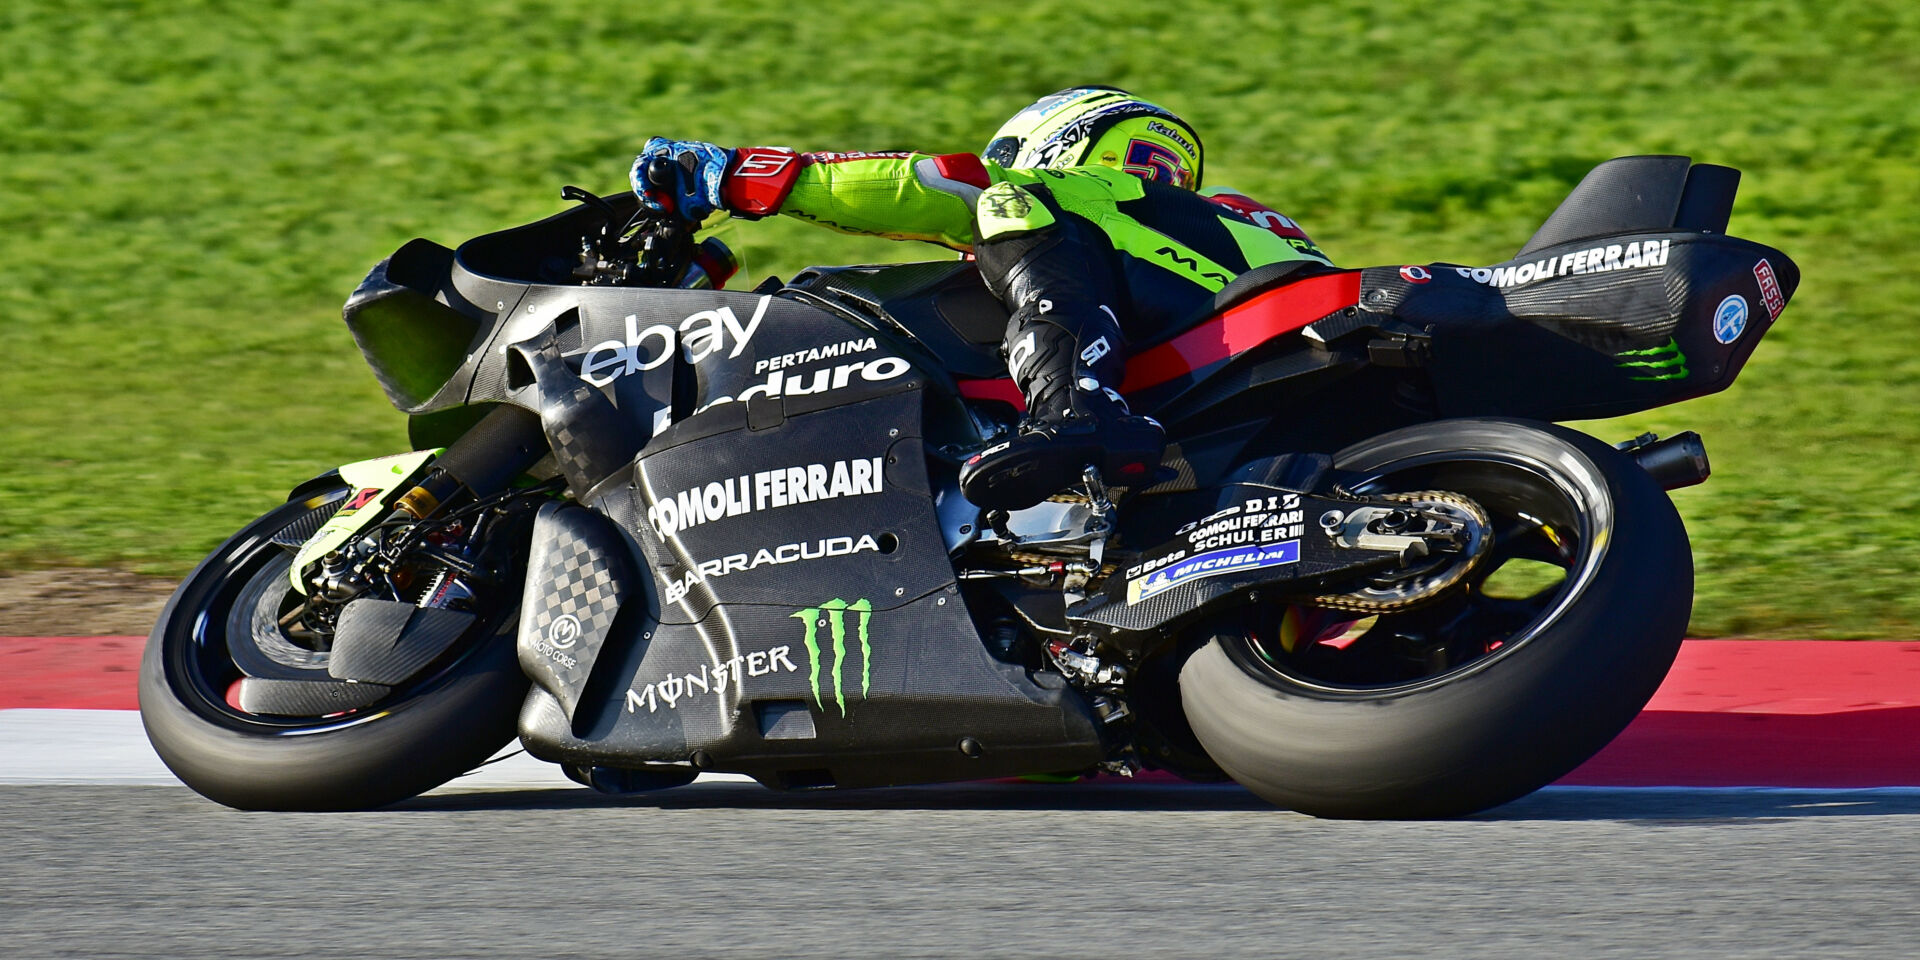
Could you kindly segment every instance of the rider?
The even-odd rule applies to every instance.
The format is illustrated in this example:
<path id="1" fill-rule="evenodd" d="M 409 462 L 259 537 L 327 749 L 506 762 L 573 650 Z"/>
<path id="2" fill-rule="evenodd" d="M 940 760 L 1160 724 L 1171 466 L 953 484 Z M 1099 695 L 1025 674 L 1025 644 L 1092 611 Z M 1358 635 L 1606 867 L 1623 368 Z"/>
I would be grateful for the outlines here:
<path id="1" fill-rule="evenodd" d="M 1289 260 L 1324 266 L 1329 262 L 1292 221 L 1231 190 L 1196 194 L 1202 177 L 1202 141 L 1188 124 L 1170 111 L 1109 86 L 1065 89 L 1033 103 L 1004 124 L 982 154 L 931 155 L 911 152 L 803 153 L 768 146 L 726 150 L 710 143 L 651 138 L 634 164 L 630 181 L 643 203 L 699 221 L 718 208 L 751 220 L 778 213 L 852 233 L 932 242 L 974 254 L 985 283 L 1012 313 L 1001 350 L 1028 409 L 1013 437 L 968 460 L 960 474 L 963 493 L 977 505 L 1008 510 L 1030 506 L 1075 483 L 1088 463 L 1120 486 L 1151 477 L 1165 448 L 1164 430 L 1150 417 L 1131 414 L 1120 394 L 1126 345 L 1160 339 L 1198 318 L 1229 279 L 1253 267 Z"/>

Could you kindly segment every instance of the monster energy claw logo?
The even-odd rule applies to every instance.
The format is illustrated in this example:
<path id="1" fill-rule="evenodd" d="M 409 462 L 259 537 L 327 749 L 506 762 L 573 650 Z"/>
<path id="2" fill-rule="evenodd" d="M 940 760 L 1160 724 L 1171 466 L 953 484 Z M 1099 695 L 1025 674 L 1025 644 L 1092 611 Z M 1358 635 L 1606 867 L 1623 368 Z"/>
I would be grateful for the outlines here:
<path id="1" fill-rule="evenodd" d="M 859 658 L 859 697 L 865 700 L 870 687 L 872 658 L 869 637 L 869 626 L 872 608 L 869 600 L 863 598 L 850 603 L 837 598 L 813 608 L 807 608 L 789 615 L 804 623 L 803 642 L 809 658 L 810 687 L 816 706 L 825 712 L 822 684 L 823 674 L 831 674 L 833 698 L 842 717 L 846 715 L 845 688 L 851 682 L 847 651 L 847 621 L 849 613 L 857 614 L 856 630 Z M 823 659 L 820 632 L 823 627 L 828 630 L 833 658 L 830 668 Z"/>
<path id="2" fill-rule="evenodd" d="M 1683 379 L 1688 376 L 1687 359 L 1673 338 L 1669 338 L 1664 345 L 1644 349 L 1623 351 L 1615 355 L 1617 366 L 1628 372 L 1634 381 L 1662 381 Z"/>

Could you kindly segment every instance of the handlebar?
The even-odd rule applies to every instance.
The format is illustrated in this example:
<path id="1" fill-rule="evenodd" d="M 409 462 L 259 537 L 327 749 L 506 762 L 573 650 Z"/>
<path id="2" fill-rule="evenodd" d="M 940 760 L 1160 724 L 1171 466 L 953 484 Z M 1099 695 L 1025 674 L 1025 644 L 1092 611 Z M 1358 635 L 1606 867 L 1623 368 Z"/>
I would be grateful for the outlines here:
<path id="1" fill-rule="evenodd" d="M 693 240 L 697 225 L 674 212 L 652 210 L 642 205 L 623 220 L 617 207 L 606 199 L 572 184 L 562 189 L 561 198 L 590 206 L 602 214 L 603 220 L 598 234 L 590 232 L 582 236 L 578 262 L 570 274 L 583 285 L 605 285 L 663 287 L 679 285 L 693 264 L 698 247 Z"/>

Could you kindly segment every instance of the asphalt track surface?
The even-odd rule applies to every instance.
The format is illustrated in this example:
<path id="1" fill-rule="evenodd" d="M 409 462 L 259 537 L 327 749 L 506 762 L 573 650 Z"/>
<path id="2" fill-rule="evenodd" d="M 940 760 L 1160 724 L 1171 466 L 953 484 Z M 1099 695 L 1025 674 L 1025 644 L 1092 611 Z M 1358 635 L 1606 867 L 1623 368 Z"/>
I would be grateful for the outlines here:
<path id="1" fill-rule="evenodd" d="M 0 786 L 0 954 L 10 957 L 1082 957 L 1914 957 L 1920 937 L 1920 791 L 1795 792 L 1553 788 L 1467 822 L 1328 823 L 1270 809 L 1236 788 L 992 785 L 795 796 L 724 782 L 627 799 L 565 789 L 442 793 L 369 814 L 247 814 L 220 808 L 177 786 Z"/>
<path id="2" fill-rule="evenodd" d="M 706 782 L 662 793 L 611 799 L 574 786 L 522 755 L 382 812 L 351 814 L 247 814 L 211 804 L 177 784 L 142 742 L 135 717 L 125 699 L 123 662 L 81 663 L 77 643 L 0 643 L 13 691 L 0 682 L 0 958 L 63 957 L 1374 957 L 1920 957 L 1920 645 L 1690 644 L 1662 692 L 1624 737 L 1563 784 L 1465 821 L 1388 823 L 1326 822 L 1272 809 L 1238 788 L 1156 784 L 968 784 L 886 791 L 778 794 L 746 782 Z"/>

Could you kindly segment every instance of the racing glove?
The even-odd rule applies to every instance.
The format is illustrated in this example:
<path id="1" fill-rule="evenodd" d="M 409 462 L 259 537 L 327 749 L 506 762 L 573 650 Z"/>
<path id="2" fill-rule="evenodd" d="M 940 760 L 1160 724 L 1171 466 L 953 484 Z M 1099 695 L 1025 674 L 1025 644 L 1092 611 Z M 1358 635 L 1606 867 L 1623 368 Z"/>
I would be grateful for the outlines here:
<path id="1" fill-rule="evenodd" d="M 756 219 L 776 212 L 792 188 L 805 159 L 788 148 L 755 147 L 731 150 L 703 141 L 678 141 L 656 136 L 649 139 L 630 170 L 630 184 L 643 205 L 653 210 L 677 213 L 698 224 L 718 209 L 749 219 Z"/>
<path id="2" fill-rule="evenodd" d="M 721 187 L 732 152 L 715 145 L 700 141 L 678 141 L 656 136 L 649 139 L 630 170 L 630 183 L 642 204 L 653 210 L 676 213 L 697 224 L 722 206 Z"/>

